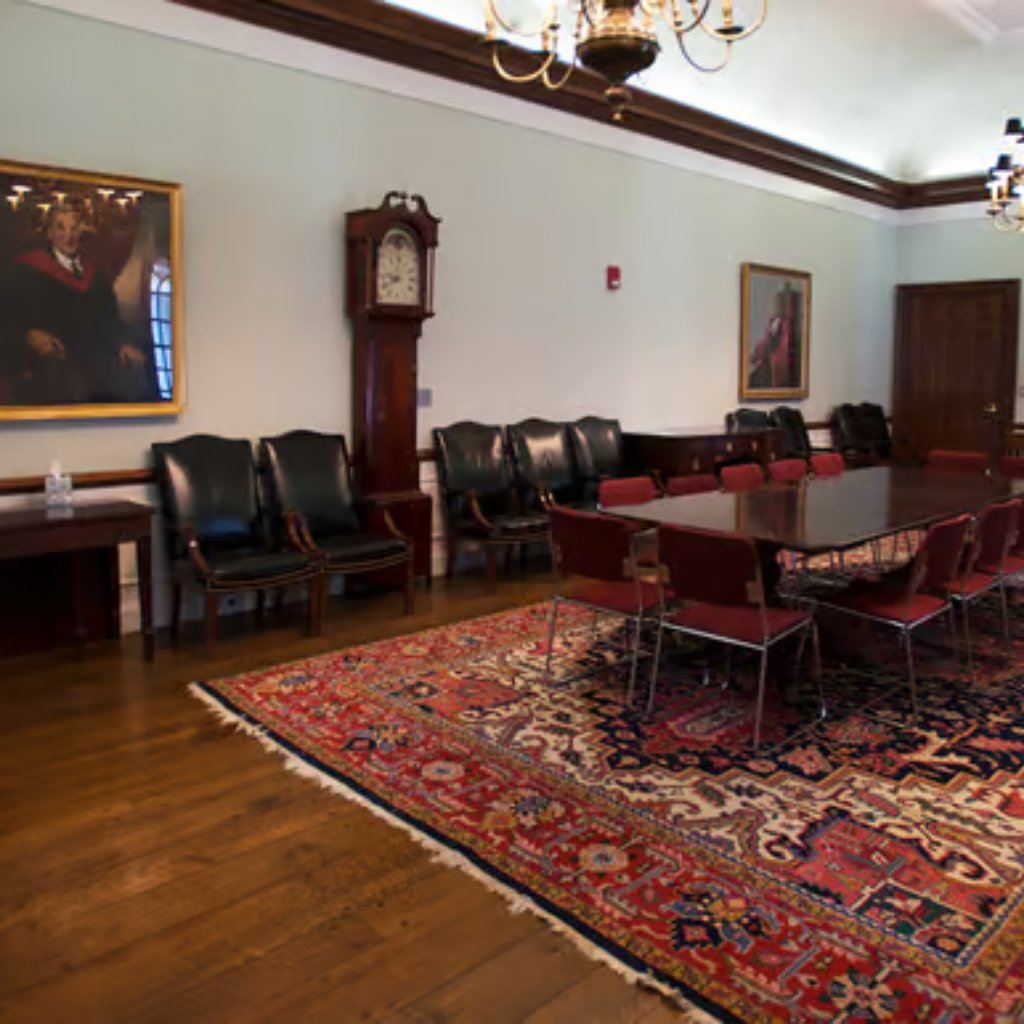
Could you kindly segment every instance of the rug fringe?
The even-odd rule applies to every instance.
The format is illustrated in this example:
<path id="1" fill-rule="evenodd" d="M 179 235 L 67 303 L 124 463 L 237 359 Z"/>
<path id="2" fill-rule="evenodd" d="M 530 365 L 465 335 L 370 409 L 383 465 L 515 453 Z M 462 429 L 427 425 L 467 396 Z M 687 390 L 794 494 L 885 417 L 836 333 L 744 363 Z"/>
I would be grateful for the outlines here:
<path id="1" fill-rule="evenodd" d="M 287 751 L 260 726 L 247 721 L 227 708 L 194 682 L 188 688 L 191 695 L 205 704 L 218 720 L 256 739 L 265 749 L 282 757 L 287 769 L 362 807 L 392 826 L 400 829 L 431 853 L 431 861 L 463 871 L 505 900 L 512 914 L 529 912 L 544 920 L 547 926 L 570 941 L 575 947 L 590 958 L 605 965 L 629 983 L 651 989 L 671 1000 L 682 1012 L 679 1024 L 716 1024 L 716 1019 L 693 1005 L 675 989 L 646 973 L 635 971 L 606 951 L 585 938 L 571 927 L 526 897 L 498 881 L 463 855 L 447 847 L 336 779 Z"/>

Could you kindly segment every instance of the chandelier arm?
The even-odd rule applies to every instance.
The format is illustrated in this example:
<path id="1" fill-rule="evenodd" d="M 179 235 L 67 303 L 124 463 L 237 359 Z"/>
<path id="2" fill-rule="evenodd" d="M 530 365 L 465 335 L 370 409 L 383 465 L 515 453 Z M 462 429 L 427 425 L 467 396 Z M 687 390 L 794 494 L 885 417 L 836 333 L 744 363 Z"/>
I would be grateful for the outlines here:
<path id="1" fill-rule="evenodd" d="M 728 64 L 732 54 L 732 46 L 731 42 L 727 42 L 725 56 L 719 64 L 715 65 L 704 65 L 695 60 L 688 51 L 682 34 L 677 34 L 677 39 L 680 51 L 685 59 L 692 67 L 701 72 L 710 74 L 719 72 Z"/>
<path id="2" fill-rule="evenodd" d="M 699 27 L 707 17 L 710 6 L 711 0 L 688 0 L 694 18 L 686 24 L 678 3 L 672 2 L 673 17 L 671 27 L 677 38 L 690 32 Z"/>
<path id="3" fill-rule="evenodd" d="M 541 35 L 546 31 L 550 31 L 553 24 L 557 24 L 557 15 L 558 7 L 557 0 L 553 0 L 544 16 L 542 25 L 537 29 L 530 31 L 518 29 L 503 16 L 498 6 L 499 0 L 485 0 L 486 6 L 485 10 L 489 26 L 494 21 L 507 34 L 522 38 L 530 38 Z M 489 31 L 489 39 L 493 37 Z"/>
<path id="4" fill-rule="evenodd" d="M 720 41 L 732 43 L 746 39 L 759 29 L 766 19 L 768 6 L 768 0 L 762 0 L 761 12 L 756 20 L 747 28 L 740 32 L 729 34 L 713 28 L 707 25 L 706 20 L 702 19 L 698 24 L 702 31 L 709 36 Z"/>
<path id="5" fill-rule="evenodd" d="M 552 50 L 547 52 L 544 60 L 540 67 L 531 72 L 521 75 L 516 75 L 506 70 L 501 62 L 498 49 L 496 46 L 492 53 L 492 61 L 495 69 L 501 78 L 512 83 L 521 84 L 545 78 L 556 56 L 556 52 Z"/>
<path id="6" fill-rule="evenodd" d="M 569 66 L 562 77 L 556 81 L 553 81 L 550 75 L 550 64 L 545 69 L 541 77 L 544 85 L 551 91 L 556 91 L 564 86 L 572 76 L 577 66 L 577 62 L 573 61 Z"/>
<path id="7" fill-rule="evenodd" d="M 596 24 L 595 16 L 591 13 L 591 7 L 594 0 L 579 0 L 580 4 L 580 10 L 589 27 L 593 28 Z"/>

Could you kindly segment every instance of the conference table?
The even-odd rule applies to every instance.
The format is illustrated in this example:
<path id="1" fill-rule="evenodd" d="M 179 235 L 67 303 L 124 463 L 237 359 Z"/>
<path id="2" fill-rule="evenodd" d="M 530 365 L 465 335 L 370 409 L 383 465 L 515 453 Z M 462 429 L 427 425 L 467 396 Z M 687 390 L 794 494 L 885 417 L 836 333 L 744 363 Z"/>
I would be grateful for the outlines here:
<path id="1" fill-rule="evenodd" d="M 615 507 L 614 514 L 653 526 L 661 524 L 744 535 L 754 540 L 760 551 L 766 589 L 770 594 L 782 573 L 777 555 L 783 549 L 810 556 L 851 549 L 884 537 L 923 529 L 951 517 L 977 511 L 1000 501 L 1024 495 L 1024 480 L 998 476 L 963 474 L 910 466 L 882 466 L 852 470 L 835 477 L 814 478 L 791 484 L 770 485 L 745 493 L 717 492 L 661 499 L 642 505 Z"/>

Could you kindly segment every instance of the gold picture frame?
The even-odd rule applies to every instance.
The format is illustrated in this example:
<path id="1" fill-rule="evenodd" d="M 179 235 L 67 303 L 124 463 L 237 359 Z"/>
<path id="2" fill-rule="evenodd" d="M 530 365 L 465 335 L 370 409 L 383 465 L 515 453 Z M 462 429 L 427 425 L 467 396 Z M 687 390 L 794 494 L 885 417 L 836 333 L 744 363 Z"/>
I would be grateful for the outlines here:
<path id="1" fill-rule="evenodd" d="M 176 416 L 185 410 L 184 315 L 182 244 L 182 186 L 103 173 L 0 160 L 0 421 L 51 420 Z"/>
<path id="2" fill-rule="evenodd" d="M 807 272 L 746 262 L 742 267 L 742 281 L 739 397 L 741 401 L 805 399 L 809 394 L 811 275 Z"/>

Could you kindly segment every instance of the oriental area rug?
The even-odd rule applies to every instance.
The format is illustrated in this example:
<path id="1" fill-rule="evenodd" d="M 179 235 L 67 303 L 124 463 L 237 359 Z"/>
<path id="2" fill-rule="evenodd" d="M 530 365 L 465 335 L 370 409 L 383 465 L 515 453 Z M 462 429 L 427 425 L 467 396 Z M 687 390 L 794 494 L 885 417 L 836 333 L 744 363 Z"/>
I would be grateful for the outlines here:
<path id="1" fill-rule="evenodd" d="M 289 766 L 382 815 L 507 897 L 515 909 L 532 909 L 596 958 L 674 998 L 692 1019 L 756 1021 L 1017 1021 L 1024 1015 L 1024 682 L 1004 653 L 995 619 L 975 615 L 977 680 L 960 679 L 942 627 L 918 639 L 920 718 L 910 727 L 902 654 L 895 634 L 869 634 L 852 657 L 826 662 L 829 717 L 817 720 L 816 687 L 796 681 L 795 651 L 779 648 L 766 704 L 764 742 L 756 756 L 751 749 L 754 665 L 735 654 L 729 666 L 695 646 L 666 643 L 654 710 L 627 704 L 620 635 L 577 608 L 562 611 L 550 678 L 545 673 L 550 605 L 543 604 L 195 686 L 192 691 L 219 715 L 286 756 Z"/>

